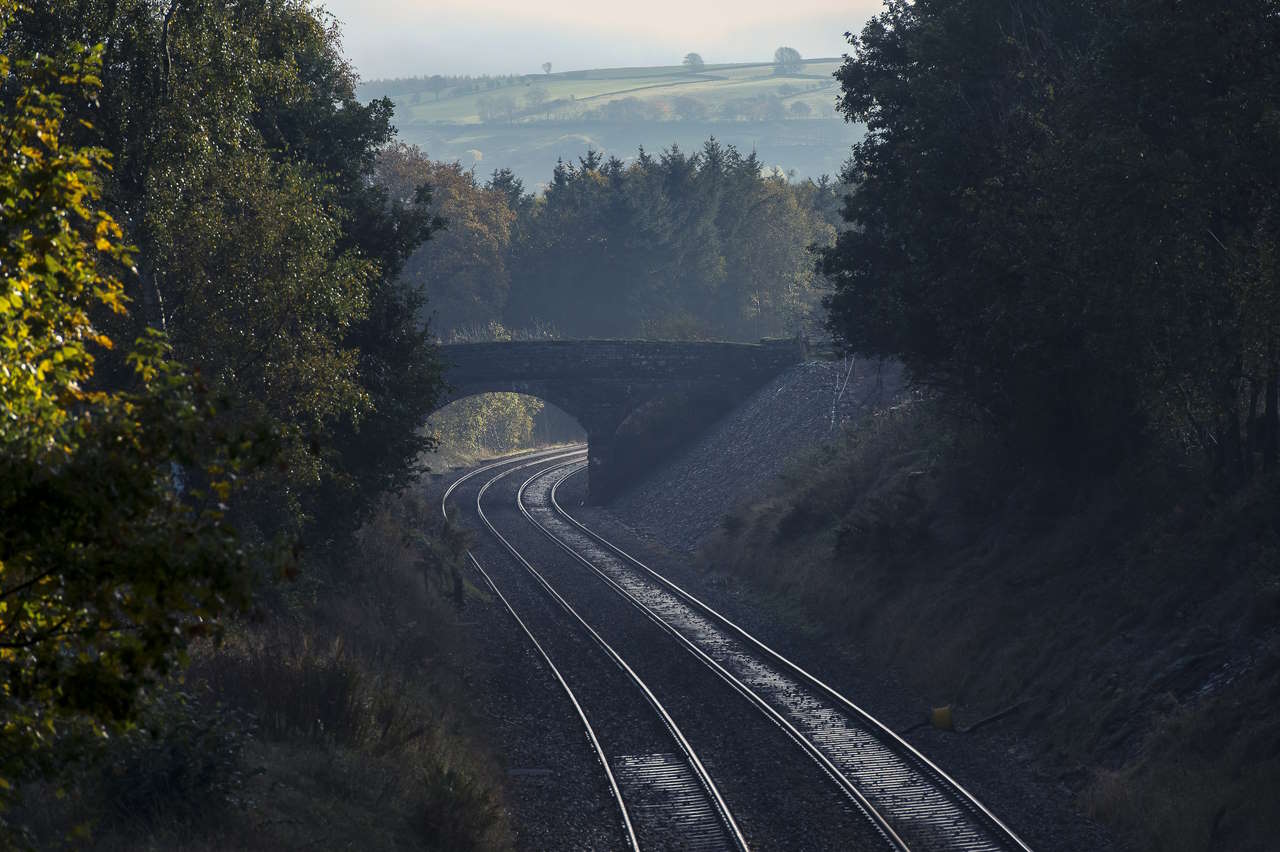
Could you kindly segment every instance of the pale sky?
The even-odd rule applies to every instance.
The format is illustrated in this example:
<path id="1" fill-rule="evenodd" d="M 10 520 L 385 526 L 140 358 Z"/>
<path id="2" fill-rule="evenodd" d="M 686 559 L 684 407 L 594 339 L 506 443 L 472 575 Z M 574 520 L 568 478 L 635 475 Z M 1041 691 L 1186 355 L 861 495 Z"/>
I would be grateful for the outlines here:
<path id="1" fill-rule="evenodd" d="M 346 52 L 364 79 L 430 74 L 537 73 L 545 60 L 553 63 L 553 71 L 616 66 L 677 64 L 688 51 L 699 52 L 708 63 L 770 60 L 779 45 L 795 47 L 804 57 L 841 56 L 847 48 L 843 32 L 860 30 L 867 18 L 881 8 L 881 0 L 651 0 L 635 6 L 586 0 L 545 0 L 538 4 L 513 0 L 319 0 L 342 24 Z"/>

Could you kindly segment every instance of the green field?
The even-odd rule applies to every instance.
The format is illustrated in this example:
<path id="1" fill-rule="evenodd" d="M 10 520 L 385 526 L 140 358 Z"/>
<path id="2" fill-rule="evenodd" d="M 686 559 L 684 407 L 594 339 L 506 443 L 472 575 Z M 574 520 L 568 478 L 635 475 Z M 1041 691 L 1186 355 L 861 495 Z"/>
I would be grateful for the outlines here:
<path id="1" fill-rule="evenodd" d="M 861 129 L 844 123 L 834 108 L 840 88 L 832 75 L 842 62 L 838 58 L 808 59 L 796 73 L 777 74 L 772 63 L 708 65 L 696 73 L 683 66 L 600 69 L 498 78 L 463 78 L 444 81 L 421 78 L 369 81 L 360 87 L 363 98 L 388 96 L 396 103 L 396 123 L 402 139 L 420 146 L 436 159 L 460 162 L 484 175 L 496 168 L 511 168 L 532 188 L 548 182 L 557 159 L 573 160 L 591 148 L 626 160 L 635 156 L 640 145 L 653 152 L 677 144 L 684 149 L 698 148 L 710 135 L 745 152 L 755 150 L 766 166 L 804 177 L 838 173 Z"/>
<path id="2" fill-rule="evenodd" d="M 493 79 L 494 87 L 472 92 L 461 86 L 435 93 L 429 89 L 426 77 L 415 90 L 412 80 L 395 81 L 393 97 L 401 123 L 462 124 L 482 122 L 481 107 L 483 100 L 509 96 L 517 102 L 516 121 L 563 120 L 581 116 L 612 101 L 633 97 L 658 106 L 680 95 L 701 101 L 713 113 L 731 99 L 775 95 L 788 105 L 798 100 L 810 104 L 813 117 L 831 117 L 838 85 L 831 75 L 840 65 L 839 59 L 807 60 L 798 74 L 777 75 L 772 64 L 707 65 L 697 74 L 682 66 L 663 66 L 647 68 L 604 69 Z M 374 80 L 361 87 L 363 96 L 376 97 L 389 92 L 391 81 Z M 536 88 L 546 93 L 548 102 L 555 104 L 550 115 L 529 102 L 528 92 Z"/>

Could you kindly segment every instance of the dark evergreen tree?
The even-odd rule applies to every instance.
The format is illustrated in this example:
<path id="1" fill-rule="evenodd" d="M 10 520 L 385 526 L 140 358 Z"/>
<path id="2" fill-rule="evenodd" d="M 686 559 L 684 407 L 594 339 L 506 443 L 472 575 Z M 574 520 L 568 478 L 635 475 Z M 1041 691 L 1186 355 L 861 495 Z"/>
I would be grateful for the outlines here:
<path id="1" fill-rule="evenodd" d="M 1279 147 L 1268 117 L 1276 111 L 1280 17 L 1271 1 L 1239 0 L 1213 6 L 1007 0 L 893 2 L 853 40 L 853 53 L 839 72 L 845 115 L 868 125 L 845 178 L 857 187 L 845 210 L 851 226 L 825 256 L 823 268 L 836 289 L 830 300 L 830 328 L 853 352 L 903 359 L 918 382 L 936 386 L 984 411 L 1030 457 L 1054 456 L 1066 465 L 1115 463 L 1157 436 L 1207 451 L 1221 470 L 1248 468 L 1247 442 L 1266 445 L 1251 408 L 1274 373 L 1278 293 L 1272 267 Z"/>

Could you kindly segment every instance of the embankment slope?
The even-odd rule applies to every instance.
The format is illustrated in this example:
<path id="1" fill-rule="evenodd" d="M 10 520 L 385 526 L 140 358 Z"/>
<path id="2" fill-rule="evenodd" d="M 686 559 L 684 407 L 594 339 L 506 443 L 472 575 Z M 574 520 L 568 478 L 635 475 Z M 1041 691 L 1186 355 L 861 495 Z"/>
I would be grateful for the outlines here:
<path id="1" fill-rule="evenodd" d="M 685 560 L 694 579 L 747 607 L 759 607 L 860 667 L 880 672 L 925 706 L 952 704 L 962 725 L 1014 705 L 1016 712 L 977 734 L 922 733 L 946 760 L 964 761 L 962 741 L 979 751 L 1003 750 L 1005 760 L 1061 792 L 1076 810 L 1111 827 L 1126 847 L 1145 850 L 1273 850 L 1280 831 L 1280 713 L 1280 492 L 1274 479 L 1227 493 L 1215 491 L 1186 470 L 1154 460 L 1102 479 L 1067 481 L 1011 464 L 997 440 L 926 401 L 908 399 L 861 418 L 842 436 L 814 415 L 829 366 L 808 366 L 784 377 L 611 507 L 621 522 L 699 555 Z"/>
<path id="2" fill-rule="evenodd" d="M 828 441 L 838 440 L 846 426 L 873 409 L 890 403 L 901 390 L 901 369 L 895 365 L 864 361 L 849 362 L 809 361 L 779 376 L 715 424 L 685 450 L 611 502 L 610 509 L 643 530 L 662 536 L 668 545 L 692 552 L 700 540 L 715 529 L 738 502 L 763 496 L 790 462 Z"/>

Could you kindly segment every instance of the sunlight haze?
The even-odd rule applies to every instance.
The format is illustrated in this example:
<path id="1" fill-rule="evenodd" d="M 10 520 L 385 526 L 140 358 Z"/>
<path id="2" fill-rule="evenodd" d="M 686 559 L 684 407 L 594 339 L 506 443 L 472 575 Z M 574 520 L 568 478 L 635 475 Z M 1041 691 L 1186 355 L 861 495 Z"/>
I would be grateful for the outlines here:
<path id="1" fill-rule="evenodd" d="M 547 60 L 559 71 L 599 67 L 676 64 L 689 51 L 699 52 L 708 63 L 767 61 L 780 44 L 794 47 L 807 57 L 840 56 L 848 48 L 843 33 L 856 30 L 882 6 L 879 0 L 802 0 L 784 5 L 763 1 L 682 3 L 677 0 L 653 0 L 640 15 L 632 7 L 608 6 L 579 0 L 560 0 L 535 6 L 516 0 L 481 0 L 477 2 L 409 0 L 330 0 L 323 5 L 341 21 L 346 51 L 363 78 L 448 74 L 536 73 Z"/>

